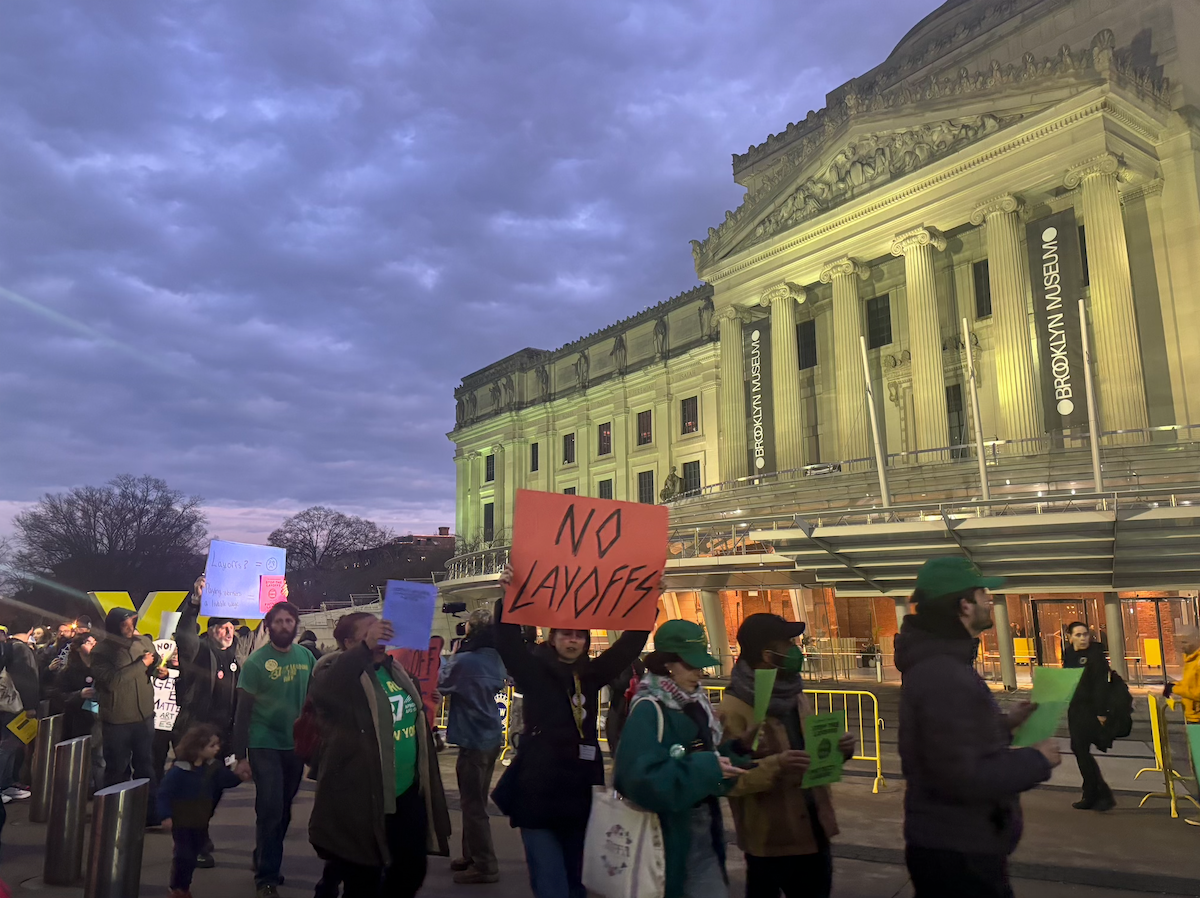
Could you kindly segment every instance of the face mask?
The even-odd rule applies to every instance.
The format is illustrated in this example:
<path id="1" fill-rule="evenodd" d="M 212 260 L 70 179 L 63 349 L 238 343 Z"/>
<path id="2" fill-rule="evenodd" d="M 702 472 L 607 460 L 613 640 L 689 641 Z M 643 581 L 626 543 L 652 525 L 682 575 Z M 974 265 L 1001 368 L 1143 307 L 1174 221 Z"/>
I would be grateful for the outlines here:
<path id="1" fill-rule="evenodd" d="M 793 644 L 785 655 L 774 652 L 767 652 L 775 658 L 776 668 L 785 674 L 794 675 L 801 673 L 804 662 L 804 656 L 799 646 Z"/>

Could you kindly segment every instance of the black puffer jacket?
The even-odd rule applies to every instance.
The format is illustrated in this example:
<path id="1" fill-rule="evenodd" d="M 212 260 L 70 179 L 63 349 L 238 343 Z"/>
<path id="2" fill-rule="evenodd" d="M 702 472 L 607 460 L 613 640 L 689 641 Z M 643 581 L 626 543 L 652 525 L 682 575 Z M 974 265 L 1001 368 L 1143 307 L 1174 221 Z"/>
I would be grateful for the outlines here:
<path id="1" fill-rule="evenodd" d="M 604 784 L 603 757 L 598 745 L 597 718 L 600 691 L 639 655 L 649 636 L 649 631 L 627 631 L 607 650 L 593 660 L 585 655 L 572 664 L 563 663 L 549 644 L 527 647 L 520 626 L 503 622 L 501 602 L 496 603 L 495 645 L 523 700 L 523 731 L 519 744 L 518 787 L 509 822 L 516 828 L 583 828 L 590 813 L 593 786 Z M 574 678 L 578 676 L 585 714 L 581 737 L 572 712 L 572 698 L 576 689 Z"/>
<path id="2" fill-rule="evenodd" d="M 1007 856 L 1016 848 L 1023 830 L 1019 794 L 1050 778 L 1051 768 L 1045 757 L 1035 748 L 1011 749 L 1011 736 L 1006 719 L 985 682 L 976 674 L 973 664 L 978 644 L 956 619 L 930 621 L 909 614 L 895 643 L 895 661 L 903 676 L 899 726 L 899 749 L 906 782 L 904 836 L 908 846 Z"/>
<path id="3" fill-rule="evenodd" d="M 1113 744 L 1113 738 L 1099 722 L 1099 717 L 1108 715 L 1108 690 L 1110 667 L 1102 645 L 1093 641 L 1085 651 L 1079 653 L 1068 644 L 1063 651 L 1063 668 L 1083 667 L 1084 672 L 1068 709 L 1068 721 L 1072 736 L 1095 745 L 1103 751 L 1107 751 Z"/>

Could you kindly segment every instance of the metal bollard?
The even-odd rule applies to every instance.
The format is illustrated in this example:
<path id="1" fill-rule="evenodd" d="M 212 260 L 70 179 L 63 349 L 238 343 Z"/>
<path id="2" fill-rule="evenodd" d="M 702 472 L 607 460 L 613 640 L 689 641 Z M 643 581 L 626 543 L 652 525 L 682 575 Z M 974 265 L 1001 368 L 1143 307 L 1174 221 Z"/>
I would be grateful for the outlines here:
<path id="1" fill-rule="evenodd" d="M 32 793 L 29 815 L 30 822 L 45 823 L 49 818 L 49 801 L 53 776 L 54 746 L 61 741 L 64 722 L 63 715 L 59 714 L 40 719 L 37 734 L 34 741 L 34 753 L 32 767 Z"/>
<path id="2" fill-rule="evenodd" d="M 93 800 L 93 817 L 87 870 L 84 887 L 84 898 L 138 898 L 150 780 L 143 778 L 117 784 L 95 792 Z"/>
<path id="3" fill-rule="evenodd" d="M 54 774 L 49 805 L 50 809 L 50 821 L 48 825 L 43 878 L 45 883 L 55 885 L 75 885 L 81 879 L 85 822 L 91 770 L 91 736 L 83 736 L 58 743 L 54 750 Z"/>

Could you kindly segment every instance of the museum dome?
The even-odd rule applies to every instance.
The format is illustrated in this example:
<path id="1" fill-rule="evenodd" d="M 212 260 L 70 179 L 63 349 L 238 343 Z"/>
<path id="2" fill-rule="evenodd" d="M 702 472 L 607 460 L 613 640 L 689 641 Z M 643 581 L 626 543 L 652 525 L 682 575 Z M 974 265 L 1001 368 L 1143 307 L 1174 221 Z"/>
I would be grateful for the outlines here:
<path id="1" fill-rule="evenodd" d="M 888 56 L 888 60 L 901 59 L 908 54 L 919 51 L 935 37 L 954 32 L 961 21 L 971 18 L 974 7 L 974 15 L 977 19 L 991 0 L 948 0 L 920 21 L 905 35 Z"/>

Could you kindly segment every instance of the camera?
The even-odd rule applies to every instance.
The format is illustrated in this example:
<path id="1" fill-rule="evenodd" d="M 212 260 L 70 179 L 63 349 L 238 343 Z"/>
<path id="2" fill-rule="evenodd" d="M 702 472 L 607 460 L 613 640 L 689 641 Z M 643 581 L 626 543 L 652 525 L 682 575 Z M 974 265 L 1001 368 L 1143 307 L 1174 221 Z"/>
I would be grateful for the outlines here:
<path id="1" fill-rule="evenodd" d="M 467 610 L 467 602 L 452 602 L 442 604 L 442 613 L 447 614 L 456 614 L 465 613 Z"/>
<path id="2" fill-rule="evenodd" d="M 465 637 L 467 633 L 467 626 L 466 622 L 459 622 L 455 628 L 455 632 L 457 636 L 461 637 Z"/>

